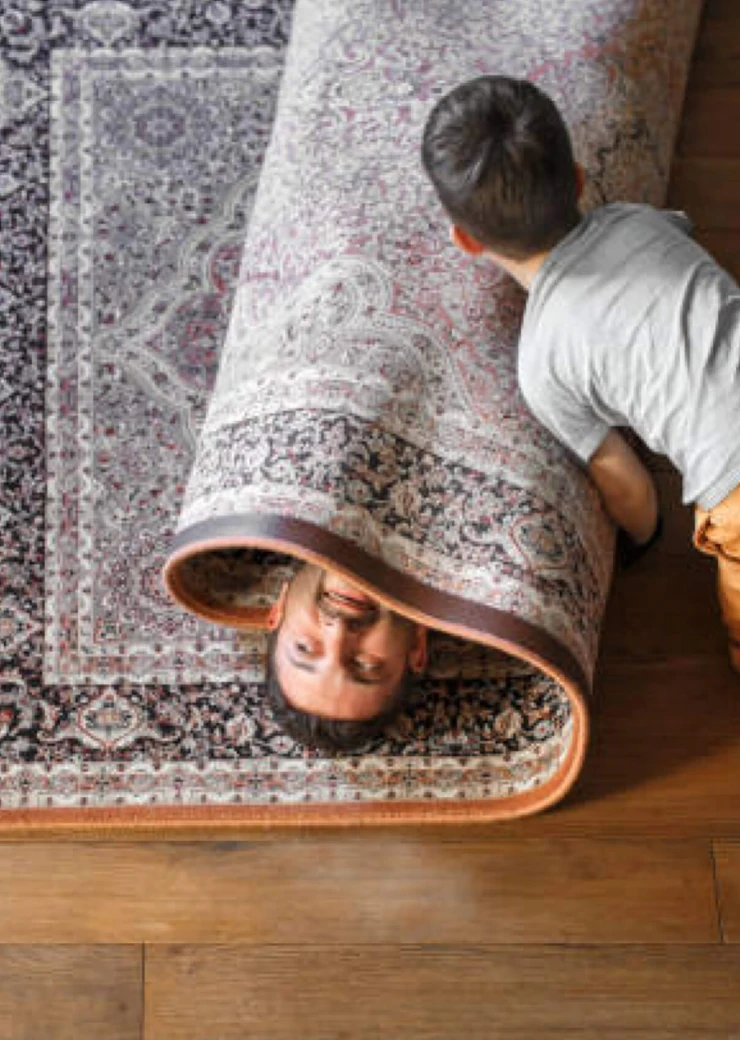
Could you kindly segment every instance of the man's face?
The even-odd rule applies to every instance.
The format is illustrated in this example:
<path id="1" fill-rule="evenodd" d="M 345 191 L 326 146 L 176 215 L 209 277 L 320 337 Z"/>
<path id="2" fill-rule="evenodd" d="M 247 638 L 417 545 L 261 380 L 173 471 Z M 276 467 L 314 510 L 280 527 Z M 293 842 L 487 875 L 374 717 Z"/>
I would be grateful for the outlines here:
<path id="1" fill-rule="evenodd" d="M 396 614 L 366 595 L 348 580 L 309 564 L 301 569 L 281 597 L 282 616 L 275 647 L 275 667 L 277 678 L 286 696 L 293 706 L 303 711 L 336 719 L 361 720 L 373 718 L 386 708 L 396 692 L 407 669 L 418 671 L 423 667 L 426 631 Z"/>

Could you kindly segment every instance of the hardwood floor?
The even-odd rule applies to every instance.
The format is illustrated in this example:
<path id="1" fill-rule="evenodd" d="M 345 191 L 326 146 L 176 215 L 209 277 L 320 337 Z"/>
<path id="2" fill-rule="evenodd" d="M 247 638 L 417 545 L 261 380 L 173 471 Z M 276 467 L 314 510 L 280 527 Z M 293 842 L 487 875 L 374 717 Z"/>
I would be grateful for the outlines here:
<path id="1" fill-rule="evenodd" d="M 314 1040 L 407 1037 L 429 1040 L 566 1037 L 658 1040 L 740 1037 L 740 680 L 728 668 L 714 596 L 713 564 L 690 549 L 691 510 L 680 507 L 675 474 L 657 466 L 667 518 L 666 536 L 653 556 L 616 580 L 605 626 L 590 754 L 583 776 L 569 800 L 546 815 L 502 825 L 257 832 L 239 840 L 160 840 L 22 841 L 0 845 L 0 1040 L 244 1040 Z M 700 239 L 740 278 L 740 0 L 707 0 L 676 157 L 670 202 L 692 212 Z"/>

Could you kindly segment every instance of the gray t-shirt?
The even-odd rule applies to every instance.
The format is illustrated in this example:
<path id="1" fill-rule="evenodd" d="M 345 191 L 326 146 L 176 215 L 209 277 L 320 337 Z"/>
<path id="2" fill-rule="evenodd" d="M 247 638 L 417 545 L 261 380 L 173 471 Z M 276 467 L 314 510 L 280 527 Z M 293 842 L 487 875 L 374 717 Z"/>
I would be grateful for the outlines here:
<path id="1" fill-rule="evenodd" d="M 613 426 L 632 427 L 650 448 L 667 456 L 683 475 L 683 500 L 712 508 L 740 483 L 740 288 L 690 236 L 691 225 L 684 214 L 636 204 L 609 204 L 586 215 L 575 229 L 552 250 L 533 280 L 524 316 L 519 349 L 519 376 L 522 393 L 536 417 L 586 464 Z"/>

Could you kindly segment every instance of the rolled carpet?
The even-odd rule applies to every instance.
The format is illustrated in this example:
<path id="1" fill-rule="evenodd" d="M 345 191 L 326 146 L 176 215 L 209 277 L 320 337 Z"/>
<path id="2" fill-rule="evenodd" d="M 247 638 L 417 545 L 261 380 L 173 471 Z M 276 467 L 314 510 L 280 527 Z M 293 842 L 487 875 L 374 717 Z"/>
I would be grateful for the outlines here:
<path id="1" fill-rule="evenodd" d="M 420 166 L 419 149 L 424 122 L 436 99 L 463 80 L 491 72 L 532 79 L 556 100 L 571 130 L 576 155 L 588 172 L 586 206 L 614 199 L 662 203 L 700 0 L 582 0 L 555 5 L 536 0 L 298 0 L 274 127 L 251 218 L 231 319 L 164 579 L 173 597 L 188 610 L 219 624 L 249 629 L 261 626 L 279 581 L 297 561 L 311 561 L 339 572 L 396 611 L 441 633 L 504 652 L 481 671 L 488 684 L 488 742 L 480 740 L 480 720 L 459 725 L 454 765 L 445 753 L 446 780 L 431 780 L 442 765 L 412 711 L 391 742 L 369 759 L 349 755 L 331 760 L 332 781 L 311 794 L 309 780 L 323 759 L 304 759 L 305 789 L 294 758 L 294 784 L 270 803 L 311 801 L 314 818 L 331 817 L 511 816 L 544 808 L 564 796 L 578 775 L 587 742 L 589 697 L 610 573 L 613 532 L 585 475 L 527 412 L 516 385 L 516 341 L 524 294 L 488 263 L 464 262 L 449 242 L 446 221 Z"/>

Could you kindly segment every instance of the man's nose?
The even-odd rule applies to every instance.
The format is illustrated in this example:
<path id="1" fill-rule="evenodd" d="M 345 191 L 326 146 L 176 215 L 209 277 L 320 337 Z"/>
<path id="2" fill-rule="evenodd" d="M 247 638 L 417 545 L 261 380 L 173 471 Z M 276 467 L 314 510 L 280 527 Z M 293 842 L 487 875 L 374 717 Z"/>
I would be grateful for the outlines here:
<path id="1" fill-rule="evenodd" d="M 353 619 L 338 615 L 321 615 L 321 625 L 326 649 L 337 661 L 341 660 L 357 641 L 359 633 L 356 626 L 352 623 Z"/>

